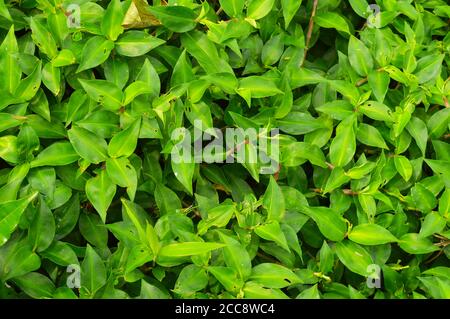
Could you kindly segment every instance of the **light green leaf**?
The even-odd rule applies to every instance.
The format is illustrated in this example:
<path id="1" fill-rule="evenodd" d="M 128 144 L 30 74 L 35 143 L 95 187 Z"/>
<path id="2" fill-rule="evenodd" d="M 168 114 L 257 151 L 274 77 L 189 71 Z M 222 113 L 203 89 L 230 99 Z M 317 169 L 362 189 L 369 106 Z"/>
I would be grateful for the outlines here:
<path id="1" fill-rule="evenodd" d="M 208 242 L 184 242 L 182 243 L 176 243 L 163 246 L 160 250 L 158 257 L 182 257 L 193 256 L 203 254 L 226 246 L 225 244 Z"/>
<path id="2" fill-rule="evenodd" d="M 105 170 L 101 170 L 101 171 L 96 177 L 89 179 L 86 183 L 86 195 L 92 204 L 99 214 L 103 222 L 106 223 L 106 217 L 107 211 L 112 202 L 116 192 L 116 186 L 111 180 Z"/>
<path id="3" fill-rule="evenodd" d="M 269 184 L 263 196 L 263 200 L 262 202 L 263 206 L 267 211 L 267 221 L 275 220 L 280 221 L 283 219 L 285 211 L 285 203 L 283 193 L 275 180 L 271 175 L 269 182 Z"/>
<path id="4" fill-rule="evenodd" d="M 106 284 L 107 278 L 106 268 L 103 261 L 94 249 L 89 245 L 87 245 L 86 250 L 85 257 L 81 265 L 81 272 L 80 276 L 81 280 L 81 290 L 89 296 L 93 297 L 100 288 Z"/>
<path id="5" fill-rule="evenodd" d="M 351 35 L 349 42 L 348 50 L 349 58 L 350 63 L 354 70 L 361 76 L 367 76 L 373 67 L 373 62 L 371 54 L 369 50 L 362 41 Z"/>
<path id="6" fill-rule="evenodd" d="M 121 35 L 115 43 L 115 49 L 118 54 L 129 57 L 134 57 L 141 56 L 145 54 L 151 50 L 165 43 L 165 41 L 156 37 L 150 35 L 142 31 L 128 31 Z"/>
<path id="7" fill-rule="evenodd" d="M 320 231 L 324 236 L 330 240 L 337 241 L 341 241 L 345 236 L 347 229 L 347 225 L 344 219 L 337 213 L 333 209 L 326 207 L 312 207 L 302 206 L 298 209 L 304 214 L 312 218 L 317 225 Z"/>
<path id="8" fill-rule="evenodd" d="M 358 141 L 366 145 L 377 147 L 385 149 L 389 149 L 385 142 L 381 134 L 376 127 L 364 123 L 360 123 L 358 126 L 356 137 Z"/>
<path id="9" fill-rule="evenodd" d="M 269 241 L 273 241 L 283 248 L 287 251 L 290 251 L 287 241 L 284 234 L 281 229 L 280 224 L 276 221 L 273 220 L 265 224 L 259 226 L 255 228 L 255 233 L 260 237 L 264 239 Z"/>
<path id="10" fill-rule="evenodd" d="M 86 92 L 93 100 L 99 103 L 107 110 L 116 111 L 121 108 L 123 99 L 123 94 L 121 90 L 114 84 L 110 82 L 103 80 L 85 80 L 79 79 L 79 81 Z"/>
<path id="11" fill-rule="evenodd" d="M 101 64 L 107 60 L 111 52 L 114 47 L 114 42 L 103 37 L 99 36 L 94 36 L 88 40 L 84 46 L 81 54 L 81 58 L 77 72 L 79 72 L 93 68 Z"/>
<path id="12" fill-rule="evenodd" d="M 415 233 L 409 233 L 404 235 L 400 238 L 399 243 L 400 248 L 410 254 L 426 254 L 434 252 L 439 250 L 439 247 L 434 245 L 428 238 L 425 238 Z"/>
<path id="13" fill-rule="evenodd" d="M 108 39 L 112 41 L 116 41 L 118 37 L 123 31 L 122 22 L 124 18 L 124 13 L 122 9 L 122 3 L 118 0 L 110 1 L 102 19 L 101 24 L 101 31 Z"/>
<path id="14" fill-rule="evenodd" d="M 232 17 L 236 17 L 242 14 L 245 2 L 244 0 L 219 0 L 219 2 L 222 8 L 228 16 Z"/>
<path id="15" fill-rule="evenodd" d="M 258 20 L 266 16 L 271 10 L 274 5 L 275 1 L 276 0 L 251 0 L 247 8 L 247 18 L 255 20 Z"/>
<path id="16" fill-rule="evenodd" d="M 346 20 L 340 15 L 338 13 L 332 12 L 324 12 L 316 15 L 314 18 L 315 23 L 320 26 L 326 28 L 332 28 L 338 30 L 336 31 L 341 31 L 350 34 L 350 30 Z"/>
<path id="17" fill-rule="evenodd" d="M 130 124 L 127 128 L 120 132 L 114 135 L 110 142 L 108 146 L 108 152 L 109 156 L 115 158 L 124 156 L 125 157 L 129 157 L 134 152 L 136 148 L 140 130 L 141 124 L 141 120 L 140 118 Z"/>
<path id="18" fill-rule="evenodd" d="M 367 250 L 357 244 L 353 243 L 349 240 L 346 240 L 336 243 L 335 250 L 337 255 L 339 259 L 347 268 L 353 272 L 365 277 L 369 274 L 368 267 L 374 263 L 370 255 Z"/>
<path id="19" fill-rule="evenodd" d="M 281 265 L 270 263 L 263 263 L 259 264 L 252 269 L 252 273 L 249 279 L 265 287 L 272 288 L 284 288 L 288 286 L 296 284 L 301 283 L 300 278 L 296 275 L 289 269 Z"/>
<path id="20" fill-rule="evenodd" d="M 37 192 L 29 196 L 16 200 L 0 203 L 0 246 L 6 243 L 6 242 L 16 228 L 19 222 L 22 215 L 27 207 L 37 196 Z"/>
<path id="21" fill-rule="evenodd" d="M 406 182 L 407 181 L 411 178 L 412 174 L 412 166 L 409 160 L 405 156 L 401 155 L 397 155 L 394 157 L 394 161 L 395 167 L 398 172 L 403 178 Z"/>
<path id="22" fill-rule="evenodd" d="M 95 164 L 105 161 L 108 158 L 107 153 L 107 145 L 105 140 L 91 132 L 81 127 L 73 126 L 68 132 L 68 136 L 71 143 L 74 149 L 79 156 L 88 161 Z"/>
<path id="23" fill-rule="evenodd" d="M 344 166 L 352 160 L 356 150 L 356 136 L 354 127 L 356 122 L 356 116 L 350 116 L 344 120 L 337 126 L 336 131 L 336 136 L 332 141 L 330 147 L 330 159 L 333 165 L 338 166 Z"/>
<path id="24" fill-rule="evenodd" d="M 381 226 L 376 224 L 360 224 L 353 227 L 348 236 L 349 239 L 356 243 L 364 245 L 379 245 L 398 241 L 399 240 L 388 231 L 388 230 Z"/>
<path id="25" fill-rule="evenodd" d="M 30 163 L 31 167 L 50 166 L 62 166 L 70 164 L 77 161 L 80 157 L 73 147 L 70 142 L 55 142 L 39 153 L 35 159 Z"/>
<path id="26" fill-rule="evenodd" d="M 197 16 L 194 11 L 186 7 L 179 5 L 175 6 L 149 6 L 147 9 L 150 13 L 156 16 L 161 23 L 171 31 L 181 33 L 189 31 L 196 27 L 196 20 Z"/>

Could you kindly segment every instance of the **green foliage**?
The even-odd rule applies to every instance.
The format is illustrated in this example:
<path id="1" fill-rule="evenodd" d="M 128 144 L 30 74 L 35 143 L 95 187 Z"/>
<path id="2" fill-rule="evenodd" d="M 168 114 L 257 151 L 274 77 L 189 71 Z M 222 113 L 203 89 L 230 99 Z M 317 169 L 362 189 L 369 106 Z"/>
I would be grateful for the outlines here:
<path id="1" fill-rule="evenodd" d="M 450 27 L 450 7 L 445 0 L 376 1 L 381 12 L 374 16 L 366 0 L 228 0 L 210 1 L 82 0 L 18 1 L 0 0 L 0 298 L 442 298 L 450 298 Z M 185 127 L 190 132 L 199 127 L 215 138 L 212 128 L 280 129 L 269 142 L 279 142 L 277 169 L 269 174 L 264 173 L 262 160 L 237 163 L 198 162 L 195 154 L 180 162 L 174 159 L 174 132 Z M 258 154 L 262 148 L 247 141 L 239 146 L 250 156 Z M 370 285 L 374 269 L 382 272 L 382 287 Z M 235 149 L 227 150 L 218 156 L 236 156 Z"/>

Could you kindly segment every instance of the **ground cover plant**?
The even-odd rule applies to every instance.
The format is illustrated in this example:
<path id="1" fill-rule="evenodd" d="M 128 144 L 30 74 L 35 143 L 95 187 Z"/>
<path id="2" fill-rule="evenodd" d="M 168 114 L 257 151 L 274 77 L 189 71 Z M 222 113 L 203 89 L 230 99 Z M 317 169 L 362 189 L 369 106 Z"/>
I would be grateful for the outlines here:
<path id="1" fill-rule="evenodd" d="M 450 298 L 450 121 L 450 6 L 446 0 L 258 0 L 91 1 L 86 0 L 0 0 L 0 298 Z M 258 132 L 257 137 L 245 136 L 235 147 L 206 152 L 207 144 L 232 128 Z M 203 151 L 200 156 L 183 152 L 190 147 Z"/>

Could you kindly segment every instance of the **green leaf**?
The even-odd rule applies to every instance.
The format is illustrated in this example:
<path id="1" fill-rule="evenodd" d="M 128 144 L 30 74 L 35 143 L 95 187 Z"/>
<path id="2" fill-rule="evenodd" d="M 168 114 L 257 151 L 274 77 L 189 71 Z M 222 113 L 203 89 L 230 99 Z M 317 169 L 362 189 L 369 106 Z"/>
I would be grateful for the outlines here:
<path id="1" fill-rule="evenodd" d="M 359 16 L 363 18 L 367 18 L 367 10 L 369 7 L 369 5 L 367 1 L 365 0 L 349 0 L 349 2 L 352 8 Z"/>
<path id="2" fill-rule="evenodd" d="M 84 46 L 81 54 L 81 58 L 77 72 L 79 72 L 93 68 L 101 64 L 107 60 L 111 52 L 114 47 L 114 42 L 110 40 L 104 38 L 100 36 L 94 36 L 88 40 Z"/>
<path id="3" fill-rule="evenodd" d="M 317 284 L 313 286 L 302 291 L 296 298 L 297 299 L 319 299 L 321 298 Z"/>
<path id="4" fill-rule="evenodd" d="M 209 74 L 217 73 L 226 72 L 234 74 L 233 70 L 227 62 L 219 56 L 217 49 L 213 42 L 209 40 L 207 36 L 198 31 L 192 31 L 187 33 L 183 33 L 181 36 L 181 42 L 183 46 L 187 51 L 190 54 L 195 58 L 203 69 Z"/>
<path id="5" fill-rule="evenodd" d="M 252 273 L 249 279 L 265 287 L 272 288 L 284 288 L 288 286 L 296 284 L 301 282 L 300 278 L 296 275 L 289 269 L 281 265 L 270 263 L 261 263 L 256 266 L 252 269 Z"/>
<path id="6" fill-rule="evenodd" d="M 57 56 L 57 47 L 55 41 L 53 37 L 44 24 L 42 24 L 40 20 L 30 16 L 29 22 L 30 20 L 30 27 L 32 32 L 31 36 L 32 36 L 33 41 L 39 49 L 39 50 L 45 54 L 51 59 Z"/>
<path id="7" fill-rule="evenodd" d="M 354 127 L 356 122 L 356 116 L 350 116 L 344 120 L 337 126 L 336 131 L 336 136 L 332 141 L 330 147 L 330 159 L 332 164 L 336 166 L 344 166 L 352 160 L 356 150 L 356 136 Z"/>
<path id="8" fill-rule="evenodd" d="M 342 185 L 350 181 L 350 177 L 346 175 L 345 171 L 340 167 L 335 167 L 328 178 L 327 182 L 323 191 L 324 194 L 332 191 Z"/>
<path id="9" fill-rule="evenodd" d="M 22 71 L 19 65 L 14 58 L 14 54 L 19 53 L 19 49 L 17 41 L 14 32 L 14 26 L 11 26 L 0 47 L 0 63 L 3 76 L 0 79 L 0 90 L 4 90 L 12 94 L 20 83 L 21 75 Z"/>
<path id="10" fill-rule="evenodd" d="M 255 20 L 258 20 L 266 16 L 271 10 L 274 5 L 275 0 L 251 0 L 247 8 L 247 18 Z"/>
<path id="11" fill-rule="evenodd" d="M 287 29 L 292 20 L 296 14 L 302 3 L 302 0 L 282 0 L 281 3 L 284 21 L 285 29 Z"/>
<path id="12" fill-rule="evenodd" d="M 194 11 L 186 7 L 179 5 L 175 6 L 149 6 L 148 9 L 149 12 L 157 17 L 165 27 L 174 32 L 182 33 L 190 31 L 196 27 L 196 20 L 197 16 Z"/>
<path id="13" fill-rule="evenodd" d="M 101 24 L 101 30 L 102 34 L 112 41 L 116 41 L 118 37 L 123 31 L 122 22 L 124 18 L 124 13 L 122 9 L 122 3 L 118 0 L 110 1 L 102 19 Z"/>
<path id="14" fill-rule="evenodd" d="M 269 241 L 273 241 L 283 248 L 287 251 L 290 251 L 285 236 L 282 231 L 280 225 L 277 221 L 273 220 L 265 224 L 259 226 L 255 228 L 255 233 L 260 237 L 264 239 Z"/>
<path id="15" fill-rule="evenodd" d="M 41 261 L 38 255 L 32 251 L 32 249 L 29 244 L 25 241 L 12 246 L 7 253 L 5 260 L 2 264 L 2 268 L 0 268 L 0 273 L 3 281 L 7 281 L 9 279 L 21 276 L 31 272 L 39 269 L 41 265 Z"/>
<path id="16" fill-rule="evenodd" d="M 346 20 L 340 15 L 338 13 L 332 12 L 324 12 L 316 15 L 314 18 L 315 23 L 320 26 L 324 28 L 330 28 L 350 34 L 350 30 Z"/>
<path id="17" fill-rule="evenodd" d="M 121 187 L 127 187 L 127 193 L 131 200 L 133 200 L 136 192 L 137 186 L 137 174 L 135 169 L 127 158 L 121 157 L 119 158 L 108 158 L 106 161 L 106 171 L 112 182 L 116 184 Z"/>
<path id="18" fill-rule="evenodd" d="M 61 87 L 61 78 L 60 69 L 55 67 L 49 62 L 50 63 L 46 63 L 42 69 L 42 81 L 45 86 L 56 96 L 60 93 Z"/>
<path id="19" fill-rule="evenodd" d="M 112 202 L 116 192 L 116 186 L 111 180 L 105 170 L 102 170 L 96 177 L 89 179 L 86 183 L 86 195 L 92 204 L 99 214 L 103 222 L 106 223 L 106 217 L 107 211 Z"/>
<path id="20" fill-rule="evenodd" d="M 143 279 L 141 281 L 141 290 L 139 298 L 144 299 L 169 299 L 171 298 L 168 292 L 164 291 L 156 286 L 148 283 Z"/>
<path id="21" fill-rule="evenodd" d="M 54 283 L 46 276 L 36 272 L 31 272 L 22 276 L 14 278 L 14 282 L 27 294 L 33 298 L 38 299 L 48 299 L 52 298 L 55 288 Z"/>
<path id="22" fill-rule="evenodd" d="M 214 226 L 220 228 L 226 226 L 234 215 L 235 211 L 235 206 L 228 204 L 222 204 L 215 207 L 208 211 L 207 218 L 202 220 L 198 224 L 198 231 L 199 235 L 202 235 L 208 231 L 208 229 Z"/>
<path id="23" fill-rule="evenodd" d="M 430 191 L 425 187 L 419 183 L 416 183 L 414 187 L 412 188 L 411 189 L 411 196 L 415 207 L 419 209 L 421 211 L 425 213 L 428 213 L 437 206 L 437 201 L 433 193 Z"/>
<path id="24" fill-rule="evenodd" d="M 239 86 L 236 92 L 243 97 L 246 101 L 249 106 L 250 104 L 250 98 L 260 98 L 273 96 L 277 94 L 283 93 L 276 85 L 271 79 L 257 76 L 248 76 L 250 77 L 241 78 L 239 82 Z"/>
<path id="25" fill-rule="evenodd" d="M 106 110 L 117 111 L 122 106 L 123 94 L 121 90 L 114 84 L 110 82 L 103 80 L 85 80 L 79 79 L 79 81 L 86 92 L 93 100 L 101 104 Z"/>
<path id="26" fill-rule="evenodd" d="M 108 146 L 108 152 L 109 156 L 115 158 L 124 156 L 125 157 L 129 157 L 134 152 L 136 148 L 140 130 L 141 124 L 141 118 L 132 123 L 124 130 L 114 135 L 110 142 Z"/>
<path id="27" fill-rule="evenodd" d="M 450 117 L 450 108 L 445 108 L 438 111 L 431 116 L 427 123 L 427 127 L 429 132 L 429 136 L 432 138 L 439 138 L 444 134 L 447 129 L 448 131 L 448 125 Z"/>
<path id="28" fill-rule="evenodd" d="M 411 118 L 406 127 L 407 130 L 409 134 L 413 137 L 416 142 L 417 145 L 421 151 L 423 156 L 425 156 L 426 149 L 428 137 L 428 132 L 426 124 L 419 118 L 417 117 L 411 117 Z"/>
<path id="29" fill-rule="evenodd" d="M 389 149 L 385 142 L 381 134 L 378 130 L 377 128 L 367 124 L 361 123 L 358 126 L 356 137 L 358 141 L 366 145 L 377 147 L 385 149 Z"/>
<path id="30" fill-rule="evenodd" d="M 289 134 L 296 135 L 300 135 L 315 131 L 319 129 L 324 128 L 324 124 L 320 121 L 307 113 L 294 112 L 290 112 L 286 117 L 277 121 L 280 130 Z"/>
<path id="31" fill-rule="evenodd" d="M 322 83 L 326 82 L 326 79 L 320 74 L 312 70 L 308 69 L 301 67 L 303 68 L 297 68 L 290 71 L 290 84 L 292 89 L 312 84 Z"/>
<path id="32" fill-rule="evenodd" d="M 118 54 L 129 57 L 134 57 L 141 56 L 145 54 L 151 50 L 165 43 L 165 41 L 156 37 L 154 37 L 142 31 L 128 31 L 121 35 L 115 43 L 115 49 Z"/>
<path id="33" fill-rule="evenodd" d="M 63 266 L 67 266 L 72 264 L 78 264 L 78 260 L 77 256 L 72 248 L 67 244 L 61 241 L 54 241 L 46 250 L 40 253 L 44 258 L 48 259 L 58 265 Z"/>
<path id="34" fill-rule="evenodd" d="M 233 268 L 220 266 L 211 266 L 206 269 L 224 286 L 227 291 L 234 293 L 238 291 L 244 284 L 243 280 L 238 279 L 237 272 Z"/>
<path id="35" fill-rule="evenodd" d="M 146 59 L 140 71 L 136 77 L 136 81 L 141 81 L 145 82 L 150 89 L 151 92 L 150 92 L 152 96 L 158 96 L 160 92 L 161 86 L 161 82 L 160 82 L 158 74 L 153 66 L 148 59 Z"/>
<path id="36" fill-rule="evenodd" d="M 161 214 L 166 214 L 175 212 L 182 207 L 181 202 L 178 196 L 172 190 L 161 184 L 158 184 L 155 189 L 155 193 L 154 194 L 157 205 L 160 210 Z"/>
<path id="37" fill-rule="evenodd" d="M 54 68 L 55 67 L 61 67 L 71 65 L 75 63 L 76 62 L 76 58 L 74 54 L 71 50 L 67 49 L 62 49 L 58 54 L 51 62 Z"/>
<path id="38" fill-rule="evenodd" d="M 275 180 L 271 175 L 270 179 L 269 184 L 263 196 L 263 200 L 262 202 L 263 206 L 267 211 L 267 221 L 275 220 L 280 221 L 283 219 L 285 211 L 285 206 L 284 197 L 282 191 Z"/>
<path id="39" fill-rule="evenodd" d="M 341 241 L 345 236 L 347 229 L 347 225 L 344 219 L 337 213 L 333 209 L 325 207 L 312 207 L 302 206 L 298 209 L 304 214 L 312 218 L 319 228 L 320 232 L 327 238 L 334 241 Z"/>
<path id="40" fill-rule="evenodd" d="M 4 245 L 8 240 L 11 235 L 16 228 L 19 222 L 22 215 L 27 207 L 37 196 L 37 192 L 29 196 L 16 200 L 0 203 L 0 246 Z"/>
<path id="41" fill-rule="evenodd" d="M 104 161 L 108 158 L 107 153 L 107 145 L 105 140 L 91 132 L 81 127 L 73 126 L 68 132 L 68 136 L 71 143 L 73 147 L 79 156 L 91 163 L 97 164 Z"/>
<path id="42" fill-rule="evenodd" d="M 353 36 L 350 36 L 349 44 L 348 48 L 349 60 L 351 65 L 356 72 L 361 76 L 367 76 L 373 67 L 373 62 L 371 54 L 369 50 L 362 41 Z"/>
<path id="43" fill-rule="evenodd" d="M 444 58 L 444 54 L 439 55 L 435 54 L 433 55 L 429 55 L 424 57 L 417 61 L 417 65 L 416 70 L 414 74 L 417 78 L 420 85 L 421 84 L 430 81 L 436 78 L 440 72 L 442 64 Z"/>
<path id="44" fill-rule="evenodd" d="M 439 250 L 439 247 L 435 246 L 428 238 L 425 238 L 415 233 L 409 233 L 404 235 L 400 238 L 399 243 L 400 248 L 410 254 L 427 254 Z"/>
<path id="45" fill-rule="evenodd" d="M 238 277 L 243 281 L 247 280 L 251 273 L 252 265 L 250 256 L 248 252 L 244 246 L 238 241 L 231 237 L 227 236 L 220 232 L 219 235 L 221 240 L 226 246 L 222 250 L 224 258 L 226 265 L 237 272 Z"/>
<path id="46" fill-rule="evenodd" d="M 244 0 L 219 0 L 219 2 L 222 8 L 228 16 L 232 17 L 236 17 L 242 14 L 245 2 Z"/>
<path id="47" fill-rule="evenodd" d="M 347 268 L 353 272 L 365 277 L 369 274 L 368 267 L 373 264 L 372 258 L 366 249 L 348 240 L 346 240 L 336 243 L 335 250 L 337 255 L 339 259 Z"/>
<path id="48" fill-rule="evenodd" d="M 51 211 L 48 207 L 46 203 L 41 198 L 39 208 L 35 213 L 33 220 L 31 222 L 30 227 L 28 233 L 28 239 L 33 248 L 33 251 L 37 251 L 40 252 L 45 250 L 49 247 L 53 240 L 55 235 L 55 220 Z"/>
<path id="49" fill-rule="evenodd" d="M 81 265 L 81 272 L 80 276 L 81 280 L 81 289 L 84 290 L 87 295 L 93 297 L 100 288 L 106 284 L 107 277 L 106 268 L 102 260 L 95 250 L 89 245 L 87 245 L 86 250 L 85 257 Z"/>
<path id="50" fill-rule="evenodd" d="M 427 289 L 429 293 L 433 298 L 438 299 L 449 299 L 450 297 L 450 280 L 434 277 L 418 277 L 418 278 Z"/>
<path id="51" fill-rule="evenodd" d="M 189 194 L 193 194 L 192 182 L 194 174 L 195 168 L 195 164 L 192 158 L 186 160 L 182 158 L 176 160 L 175 161 L 173 157 L 171 163 L 172 170 L 175 176 L 181 184 L 185 187 Z"/>
<path id="52" fill-rule="evenodd" d="M 14 127 L 19 126 L 22 122 L 18 117 L 12 114 L 4 113 L 0 113 L 0 132 L 1 132 Z"/>
<path id="53" fill-rule="evenodd" d="M 245 284 L 245 285 L 243 289 L 244 293 L 244 297 L 248 299 L 287 299 L 290 298 L 279 289 L 273 288 L 265 288 L 261 285 L 257 283 L 250 281 Z"/>
<path id="54" fill-rule="evenodd" d="M 379 245 L 398 241 L 399 240 L 388 231 L 388 230 L 381 226 L 376 224 L 360 224 L 353 227 L 348 236 L 350 240 L 356 243 L 364 245 Z"/>
<path id="55" fill-rule="evenodd" d="M 28 75 L 25 79 L 21 80 L 14 93 L 15 97 L 21 100 L 29 101 L 34 97 L 39 89 L 42 77 L 41 62 L 39 62 L 35 67 L 32 73 Z"/>
<path id="56" fill-rule="evenodd" d="M 30 163 L 31 167 L 50 166 L 62 166 L 70 164 L 77 161 L 80 157 L 73 147 L 70 142 L 55 142 L 40 152 L 34 160 Z"/>
<path id="57" fill-rule="evenodd" d="M 436 233 L 440 233 L 445 227 L 446 226 L 446 222 L 445 220 L 439 213 L 435 212 L 430 212 L 430 213 L 426 215 L 422 223 L 419 235 L 424 238 L 432 235 Z"/>
<path id="58" fill-rule="evenodd" d="M 186 55 L 186 50 L 183 50 L 183 51 L 179 57 L 173 69 L 172 75 L 171 77 L 170 84 L 172 87 L 176 86 L 180 84 L 187 83 L 192 81 L 195 79 L 193 69 L 192 71 L 192 66 L 187 56 Z"/>
<path id="59" fill-rule="evenodd" d="M 184 242 L 180 243 L 171 244 L 161 247 L 158 257 L 183 257 L 199 255 L 227 246 L 225 244 L 208 242 Z"/>
<path id="60" fill-rule="evenodd" d="M 412 166 L 409 160 L 405 156 L 401 155 L 397 155 L 394 157 L 394 161 L 395 167 L 398 172 L 403 178 L 406 182 L 407 181 L 411 178 L 412 174 Z"/>
<path id="61" fill-rule="evenodd" d="M 378 102 L 383 103 L 385 99 L 385 97 L 388 91 L 390 82 L 390 78 L 388 73 L 383 71 L 373 70 L 369 72 L 368 77 L 367 75 L 369 85 L 372 91 L 374 96 Z"/>
<path id="62" fill-rule="evenodd" d="M 368 101 L 363 104 L 359 106 L 358 110 L 369 118 L 380 121 L 393 122 L 393 119 L 391 115 L 391 109 L 385 105 L 379 102 L 373 101 Z"/>
<path id="63" fill-rule="evenodd" d="M 261 60 L 263 64 L 267 66 L 272 65 L 277 62 L 280 58 L 284 50 L 284 45 L 283 36 L 280 34 L 274 36 L 266 42 L 262 50 L 261 56 Z"/>
<path id="64" fill-rule="evenodd" d="M 188 296 L 193 294 L 198 291 L 204 289 L 208 284 L 208 276 L 205 269 L 204 269 L 192 264 L 187 266 L 182 269 L 175 284 L 174 291 L 175 293 Z"/>

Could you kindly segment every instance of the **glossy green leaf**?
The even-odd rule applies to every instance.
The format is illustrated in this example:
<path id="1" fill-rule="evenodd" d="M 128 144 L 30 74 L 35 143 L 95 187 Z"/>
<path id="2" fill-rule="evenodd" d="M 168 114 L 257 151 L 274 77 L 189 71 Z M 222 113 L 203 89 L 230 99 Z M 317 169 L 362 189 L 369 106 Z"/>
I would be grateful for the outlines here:
<path id="1" fill-rule="evenodd" d="M 78 67 L 77 72 L 79 72 L 90 69 L 96 67 L 106 61 L 114 47 L 114 43 L 110 40 L 104 38 L 100 36 L 94 36 L 87 41 L 83 48 L 81 55 L 81 59 Z"/>
<path id="2" fill-rule="evenodd" d="M 118 54 L 129 57 L 133 57 L 140 56 L 145 54 L 151 50 L 163 44 L 165 41 L 161 39 L 152 36 L 142 31 L 126 31 L 123 35 L 119 37 L 115 43 L 115 49 Z"/>
<path id="3" fill-rule="evenodd" d="M 16 228 L 19 222 L 22 215 L 27 207 L 36 197 L 38 193 L 34 193 L 33 195 L 23 198 L 16 200 L 0 203 L 0 246 L 6 243 L 12 233 Z"/>
<path id="4" fill-rule="evenodd" d="M 336 243 L 335 249 L 337 255 L 339 259 L 347 268 L 353 272 L 362 276 L 367 276 L 371 271 L 367 268 L 373 264 L 372 258 L 366 249 L 348 240 L 344 240 L 344 241 Z"/>
<path id="5" fill-rule="evenodd" d="M 108 156 L 107 155 L 107 145 L 105 140 L 91 132 L 85 129 L 80 127 L 74 126 L 68 132 L 69 140 L 77 154 L 84 159 L 92 163 L 98 163 L 106 160 Z"/>
<path id="6" fill-rule="evenodd" d="M 153 7 L 148 7 L 148 11 L 157 17 L 165 27 L 172 31 L 181 33 L 189 31 L 195 28 L 197 15 L 196 16 L 195 12 L 188 8 L 183 6 L 157 6 Z"/>
<path id="7" fill-rule="evenodd" d="M 104 224 L 106 220 L 107 211 L 112 202 L 116 192 L 116 185 L 112 183 L 112 182 L 105 170 L 102 170 L 97 176 L 87 181 L 86 186 L 86 195 L 92 204 L 99 214 Z"/>
<path id="8" fill-rule="evenodd" d="M 391 234 L 388 230 L 381 226 L 376 224 L 360 224 L 354 227 L 353 227 L 351 231 L 348 236 L 349 239 L 356 243 L 364 245 L 379 245 L 397 241 L 397 238 Z"/>

